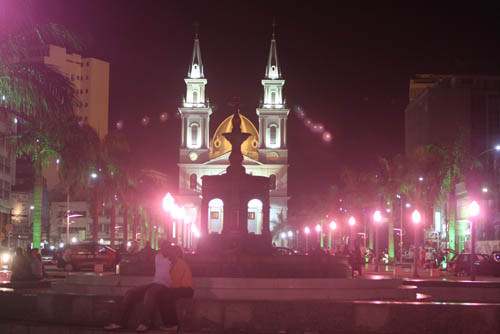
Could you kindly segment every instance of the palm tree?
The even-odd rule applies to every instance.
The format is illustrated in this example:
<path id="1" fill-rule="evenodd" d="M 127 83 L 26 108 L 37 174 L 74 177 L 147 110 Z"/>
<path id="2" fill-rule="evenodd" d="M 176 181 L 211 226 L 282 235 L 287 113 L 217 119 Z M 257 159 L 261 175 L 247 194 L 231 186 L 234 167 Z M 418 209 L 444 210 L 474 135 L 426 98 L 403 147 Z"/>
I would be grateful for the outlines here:
<path id="1" fill-rule="evenodd" d="M 432 146 L 431 149 L 442 158 L 439 170 L 439 176 L 441 181 L 440 186 L 440 198 L 442 202 L 448 203 L 448 208 L 445 219 L 448 221 L 448 235 L 449 246 L 451 249 L 458 250 L 458 241 L 456 237 L 458 227 L 457 224 L 457 207 L 456 188 L 458 183 L 465 182 L 466 186 L 474 183 L 469 176 L 476 170 L 481 168 L 482 164 L 471 152 L 465 131 L 461 130 L 454 142 L 450 145 L 436 146 Z M 470 188 L 467 190 L 474 190 Z"/>
<path id="2" fill-rule="evenodd" d="M 98 242 L 99 220 L 100 210 L 107 201 L 111 203 L 112 220 L 110 228 L 111 230 L 112 246 L 114 243 L 114 235 L 116 224 L 115 220 L 116 216 L 112 213 L 116 210 L 117 192 L 117 186 L 126 175 L 124 171 L 126 167 L 127 156 L 130 152 L 128 144 L 125 137 L 122 133 L 114 131 L 107 134 L 102 142 L 98 144 L 97 156 L 93 166 L 93 180 L 91 188 L 91 212 L 93 223 L 93 242 Z"/>
<path id="3" fill-rule="evenodd" d="M 391 159 L 381 157 L 378 158 L 379 167 L 376 176 L 376 182 L 379 187 L 379 193 L 380 197 L 387 205 L 387 211 L 389 212 L 388 231 L 388 254 L 390 259 L 393 260 L 395 255 L 394 240 L 394 222 L 395 218 L 394 211 L 394 202 L 396 198 L 396 195 L 401 195 L 408 187 L 405 181 L 405 176 L 407 172 L 406 162 L 404 156 L 400 155 L 397 155 Z"/>
<path id="4" fill-rule="evenodd" d="M 71 83 L 62 75 L 54 69 L 32 59 L 42 59 L 46 47 L 50 44 L 55 44 L 63 46 L 72 51 L 79 51 L 79 43 L 67 29 L 54 24 L 35 25 L 29 14 L 31 9 L 29 1 L 20 0 L 3 3 L 0 13 L 0 111 L 8 113 L 18 119 L 27 131 L 17 134 L 16 138 L 19 144 L 19 154 L 26 154 L 30 156 L 35 166 L 35 184 L 33 197 L 35 208 L 33 218 L 33 247 L 39 247 L 41 236 L 42 167 L 50 157 L 56 156 L 64 141 L 66 133 L 64 128 L 66 124 L 67 117 L 74 114 L 76 103 L 75 93 Z"/>
<path id="5" fill-rule="evenodd" d="M 90 176 L 90 167 L 94 164 L 98 156 L 99 140 L 97 132 L 86 123 L 74 123 L 70 128 L 70 133 L 67 138 L 66 142 L 60 153 L 60 157 L 58 166 L 59 178 L 66 194 L 67 212 L 67 229 L 69 229 L 70 208 L 69 206 L 71 194 L 75 193 L 80 188 L 86 190 Z M 69 244 L 69 230 L 67 232 L 67 241 Z"/>

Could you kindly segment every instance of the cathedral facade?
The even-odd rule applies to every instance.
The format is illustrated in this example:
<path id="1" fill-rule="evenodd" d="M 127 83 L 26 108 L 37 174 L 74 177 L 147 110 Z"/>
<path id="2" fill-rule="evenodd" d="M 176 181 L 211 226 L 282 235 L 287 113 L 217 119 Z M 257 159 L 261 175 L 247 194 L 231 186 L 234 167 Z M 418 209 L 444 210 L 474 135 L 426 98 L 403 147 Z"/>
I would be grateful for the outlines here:
<path id="1" fill-rule="evenodd" d="M 208 81 L 204 74 L 199 39 L 195 36 L 193 55 L 186 80 L 186 93 L 183 104 L 179 109 L 181 121 L 181 143 L 179 153 L 179 200 L 185 209 L 190 222 L 200 226 L 202 177 L 206 175 L 219 175 L 226 172 L 231 145 L 222 134 L 232 131 L 232 114 L 219 124 L 214 133 L 210 135 L 209 126 L 212 110 L 205 93 Z M 276 40 L 273 32 L 268 60 L 262 84 L 264 92 L 263 101 L 256 110 L 258 118 L 258 128 L 246 117 L 241 113 L 241 130 L 251 135 L 241 146 L 244 159 L 243 164 L 247 173 L 257 176 L 265 176 L 270 178 L 270 222 L 271 232 L 277 225 L 286 221 L 288 206 L 287 173 L 288 169 L 287 122 L 289 110 L 285 104 L 283 93 L 284 80 L 282 76 L 277 55 Z M 208 206 L 208 233 L 221 233 L 224 222 L 222 199 L 212 199 Z M 261 234 L 263 217 L 261 200 L 253 199 L 248 202 L 248 233 Z"/>

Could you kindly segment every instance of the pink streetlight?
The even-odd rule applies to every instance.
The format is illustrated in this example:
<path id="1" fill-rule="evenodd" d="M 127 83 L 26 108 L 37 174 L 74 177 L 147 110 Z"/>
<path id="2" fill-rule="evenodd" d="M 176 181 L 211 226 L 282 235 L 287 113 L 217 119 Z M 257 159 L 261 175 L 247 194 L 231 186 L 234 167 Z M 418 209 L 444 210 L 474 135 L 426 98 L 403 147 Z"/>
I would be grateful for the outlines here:
<path id="1" fill-rule="evenodd" d="M 305 235 L 306 239 L 306 245 L 305 250 L 306 248 L 306 255 L 308 251 L 308 237 L 310 233 L 310 229 L 307 225 L 304 229 L 304 232 L 306 236 Z"/>
<path id="2" fill-rule="evenodd" d="M 480 207 L 478 203 L 474 200 L 468 205 L 467 210 L 468 215 L 470 220 L 471 244 L 471 250 L 470 273 L 470 277 L 471 281 L 475 281 L 475 270 L 474 263 L 476 262 L 475 241 L 475 222 L 480 213 Z"/>
<path id="3" fill-rule="evenodd" d="M 376 211 L 375 211 L 373 215 L 373 219 L 375 223 L 375 255 L 376 267 L 375 269 L 378 273 L 379 267 L 379 251 L 378 232 L 378 227 L 380 224 L 382 220 L 382 216 L 380 211 L 378 210 Z"/>
<path id="4" fill-rule="evenodd" d="M 412 220 L 414 224 L 415 229 L 414 232 L 414 251 L 413 272 L 413 277 L 417 278 L 418 276 L 419 278 L 417 266 L 418 250 L 418 238 L 417 240 L 418 234 L 418 229 L 417 231 L 418 226 L 421 222 L 421 216 L 418 210 L 414 210 L 412 214 Z"/>
<path id="5" fill-rule="evenodd" d="M 353 227 L 356 223 L 356 222 L 355 218 L 351 216 L 348 221 L 349 226 Z"/>
<path id="6" fill-rule="evenodd" d="M 321 232 L 321 225 L 319 224 L 318 223 L 315 227 L 316 232 L 319 232 L 317 233 Z"/>
<path id="7" fill-rule="evenodd" d="M 332 249 L 334 245 L 333 244 L 333 232 L 337 227 L 336 223 L 335 221 L 331 221 L 329 225 L 329 248 Z"/>
<path id="8" fill-rule="evenodd" d="M 175 201 L 173 197 L 170 193 L 167 193 L 165 197 L 163 198 L 162 203 L 163 210 L 169 213 L 171 213 L 173 210 L 175 206 Z"/>

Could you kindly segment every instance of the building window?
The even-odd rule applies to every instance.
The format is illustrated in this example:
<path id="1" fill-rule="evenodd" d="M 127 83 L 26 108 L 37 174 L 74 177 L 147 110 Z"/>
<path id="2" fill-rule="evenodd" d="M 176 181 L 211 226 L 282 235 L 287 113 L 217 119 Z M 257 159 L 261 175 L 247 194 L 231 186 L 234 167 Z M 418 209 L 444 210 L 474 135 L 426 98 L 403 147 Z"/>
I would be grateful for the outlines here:
<path id="1" fill-rule="evenodd" d="M 195 91 L 193 93 L 193 103 L 198 103 L 198 93 L 199 92 Z"/>
<path id="2" fill-rule="evenodd" d="M 248 220 L 255 220 L 255 212 L 248 212 Z"/>
<path id="3" fill-rule="evenodd" d="M 272 91 L 274 92 L 271 92 L 271 104 L 275 104 L 276 102 L 276 92 Z"/>
<path id="4" fill-rule="evenodd" d="M 276 145 L 277 130 L 277 126 L 273 124 L 273 125 L 270 126 L 270 144 L 272 145 Z"/>
<path id="5" fill-rule="evenodd" d="M 219 219 L 219 212 L 215 211 L 211 211 L 210 214 L 210 219 L 217 220 Z"/>
<path id="6" fill-rule="evenodd" d="M 272 174 L 271 176 L 270 174 L 270 188 L 271 190 L 275 190 L 276 188 L 276 175 Z"/>
<path id="7" fill-rule="evenodd" d="M 192 175 L 191 173 L 190 180 L 190 189 L 195 190 L 197 189 L 197 175 L 193 173 Z"/>
<path id="8" fill-rule="evenodd" d="M 196 124 L 192 124 L 191 127 L 191 143 L 193 147 L 196 147 L 198 143 L 198 125 Z"/>

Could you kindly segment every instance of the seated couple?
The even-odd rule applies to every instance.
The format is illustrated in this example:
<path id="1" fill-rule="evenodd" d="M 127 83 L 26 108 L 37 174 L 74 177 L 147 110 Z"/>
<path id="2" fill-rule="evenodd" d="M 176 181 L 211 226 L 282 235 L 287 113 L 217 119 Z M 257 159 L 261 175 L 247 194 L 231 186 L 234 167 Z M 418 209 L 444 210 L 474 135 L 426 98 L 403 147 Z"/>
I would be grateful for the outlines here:
<path id="1" fill-rule="evenodd" d="M 156 307 L 159 308 L 164 326 L 166 330 L 176 330 L 178 323 L 176 308 L 176 300 L 182 298 L 193 298 L 193 287 L 191 270 L 183 258 L 183 254 L 182 249 L 178 246 L 173 246 L 164 241 L 155 257 L 155 273 L 153 282 L 149 284 L 132 288 L 126 292 L 123 302 L 119 321 L 105 326 L 104 329 L 110 331 L 117 330 L 127 327 L 128 320 L 136 304 L 141 304 L 140 323 L 136 330 L 138 332 L 146 332 L 152 325 L 152 320 Z"/>

